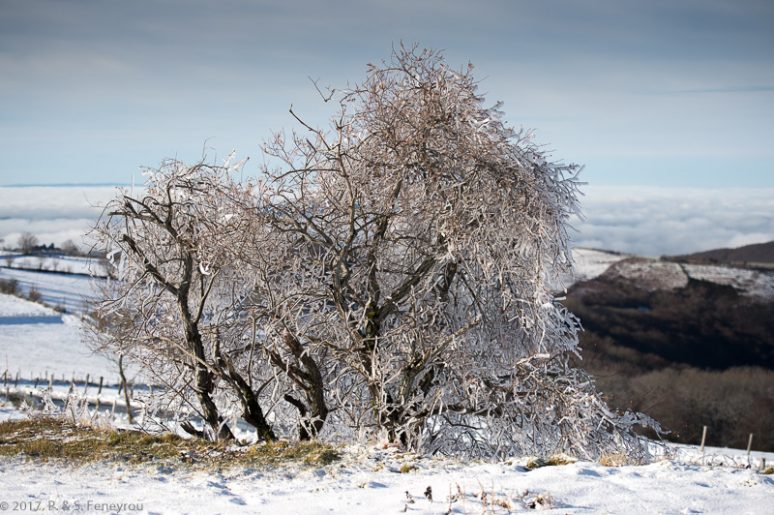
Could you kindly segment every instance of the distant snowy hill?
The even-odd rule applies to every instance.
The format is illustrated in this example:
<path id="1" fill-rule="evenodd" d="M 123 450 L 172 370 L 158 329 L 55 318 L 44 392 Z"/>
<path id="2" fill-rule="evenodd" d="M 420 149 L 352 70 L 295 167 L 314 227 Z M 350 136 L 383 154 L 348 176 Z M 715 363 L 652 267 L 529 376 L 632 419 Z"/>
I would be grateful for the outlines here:
<path id="1" fill-rule="evenodd" d="M 764 271 L 726 265 L 718 265 L 683 263 L 657 258 L 643 257 L 600 250 L 577 248 L 572 250 L 575 263 L 575 273 L 569 285 L 597 278 L 604 274 L 638 283 L 641 287 L 650 291 L 665 289 L 684 288 L 690 280 L 699 280 L 721 285 L 730 286 L 744 295 L 769 299 L 774 297 L 774 272 Z"/>
<path id="2" fill-rule="evenodd" d="M 670 258 L 679 261 L 698 263 L 743 264 L 765 264 L 774 265 L 774 241 L 765 243 L 755 244 L 730 249 L 728 248 L 710 250 L 686 255 L 674 256 Z"/>

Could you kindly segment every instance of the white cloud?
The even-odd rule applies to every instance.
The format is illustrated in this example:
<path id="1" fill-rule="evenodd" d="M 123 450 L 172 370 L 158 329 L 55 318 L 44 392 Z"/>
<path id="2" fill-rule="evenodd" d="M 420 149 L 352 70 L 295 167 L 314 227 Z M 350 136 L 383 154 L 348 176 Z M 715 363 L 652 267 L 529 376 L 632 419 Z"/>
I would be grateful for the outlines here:
<path id="1" fill-rule="evenodd" d="M 649 187 L 588 187 L 580 201 L 586 220 L 573 220 L 575 245 L 615 250 L 647 255 L 670 255 L 688 253 L 716 248 L 731 247 L 774 240 L 774 188 L 749 189 L 736 188 L 722 189 L 663 188 Z"/>
<path id="2" fill-rule="evenodd" d="M 59 245 L 69 239 L 84 245 L 83 237 L 99 217 L 106 202 L 115 196 L 116 187 L 20 187 L 18 188 L 0 188 L 0 238 L 3 246 L 15 246 L 20 235 L 26 231 L 36 235 L 42 244 L 52 243 Z"/>

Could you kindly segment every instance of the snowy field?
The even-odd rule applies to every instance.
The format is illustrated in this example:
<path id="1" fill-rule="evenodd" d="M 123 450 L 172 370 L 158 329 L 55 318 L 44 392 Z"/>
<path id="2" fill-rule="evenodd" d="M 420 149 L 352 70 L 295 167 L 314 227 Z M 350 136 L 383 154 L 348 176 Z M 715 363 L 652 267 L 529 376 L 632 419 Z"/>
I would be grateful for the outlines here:
<path id="1" fill-rule="evenodd" d="M 589 462 L 527 470 L 525 458 L 497 463 L 466 463 L 442 459 L 423 459 L 388 448 L 344 448 L 342 461 L 320 468 L 285 465 L 269 469 L 236 469 L 207 472 L 193 470 L 182 464 L 132 466 L 121 463 L 103 463 L 81 466 L 43 464 L 18 458 L 0 460 L 0 501 L 15 505 L 42 506 L 64 511 L 79 505 L 82 511 L 124 513 L 263 513 L 275 515 L 306 513 L 384 514 L 388 513 L 461 514 L 541 512 L 555 514 L 648 514 L 653 513 L 692 514 L 697 513 L 770 514 L 774 495 L 774 478 L 740 466 L 713 465 L 707 456 L 703 461 L 696 448 L 682 448 L 680 457 L 660 460 L 644 466 L 607 467 Z M 0 411 L 0 416 L 15 417 L 15 413 Z M 708 453 L 730 451 L 708 449 Z M 114 505 L 106 510 L 95 506 Z M 774 454 L 765 455 L 770 463 Z"/>
<path id="2" fill-rule="evenodd" d="M 86 275 L 77 275 L 5 268 L 0 268 L 0 279 L 16 280 L 22 295 L 28 295 L 30 290 L 34 289 L 41 294 L 41 299 L 45 304 L 63 309 L 68 313 L 81 314 L 90 309 L 90 301 L 96 294 L 97 287 L 104 279 L 90 277 Z"/>
<path id="3" fill-rule="evenodd" d="M 82 328 L 78 319 L 74 316 L 62 315 L 46 307 L 10 295 L 0 294 L 0 368 L 14 378 L 18 375 L 25 379 L 44 378 L 52 375 L 58 379 L 85 378 L 87 374 L 93 378 L 103 376 L 113 382 L 118 373 L 115 364 L 103 356 L 94 354 L 84 341 Z"/>
<path id="4" fill-rule="evenodd" d="M 14 253 L 6 252 L 0 255 L 2 261 L 0 264 L 8 268 L 24 269 L 34 271 L 45 271 L 58 272 L 70 274 L 80 274 L 100 277 L 104 277 L 106 273 L 104 261 L 98 259 L 87 257 L 59 255 L 21 255 Z"/>
<path id="5" fill-rule="evenodd" d="M 70 319 L 58 324 L 43 323 L 9 324 L 4 325 L 0 321 L 0 367 L 15 377 L 17 373 L 24 379 L 42 378 L 53 375 L 56 379 L 83 379 L 88 374 L 92 378 L 103 376 L 114 382 L 118 374 L 116 365 L 104 357 L 93 353 L 83 341 L 80 324 Z"/>
<path id="6" fill-rule="evenodd" d="M 61 322 L 61 316 L 54 311 L 40 304 L 24 300 L 17 297 L 5 294 L 0 294 L 0 324 L 18 323 L 17 321 L 21 320 L 38 321 L 43 318 L 49 318 Z"/>

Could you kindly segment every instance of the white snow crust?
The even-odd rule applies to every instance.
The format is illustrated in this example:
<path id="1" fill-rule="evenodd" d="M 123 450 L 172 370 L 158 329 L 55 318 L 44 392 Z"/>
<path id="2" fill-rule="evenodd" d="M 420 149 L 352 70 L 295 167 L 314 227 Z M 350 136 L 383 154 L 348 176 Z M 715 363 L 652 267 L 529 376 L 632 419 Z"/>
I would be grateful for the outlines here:
<path id="1" fill-rule="evenodd" d="M 54 463 L 42 464 L 18 458 L 0 460 L 0 499 L 9 502 L 27 502 L 56 507 L 81 505 L 82 509 L 97 503 L 114 504 L 113 512 L 130 513 L 252 513 L 278 515 L 305 513 L 349 513 L 358 514 L 413 513 L 435 514 L 458 513 L 518 513 L 536 511 L 553 514 L 580 513 L 646 514 L 653 513 L 736 513 L 768 514 L 774 492 L 774 478 L 751 469 L 703 464 L 697 449 L 692 448 L 693 459 L 666 459 L 642 466 L 606 467 L 589 462 L 527 470 L 522 459 L 498 463 L 464 463 L 440 459 L 421 459 L 392 450 L 345 448 L 343 461 L 319 468 L 284 465 L 269 469 L 238 469 L 207 472 L 169 464 L 133 466 L 117 463 L 103 463 L 76 467 Z M 405 463 L 417 468 L 407 473 L 399 472 Z"/>

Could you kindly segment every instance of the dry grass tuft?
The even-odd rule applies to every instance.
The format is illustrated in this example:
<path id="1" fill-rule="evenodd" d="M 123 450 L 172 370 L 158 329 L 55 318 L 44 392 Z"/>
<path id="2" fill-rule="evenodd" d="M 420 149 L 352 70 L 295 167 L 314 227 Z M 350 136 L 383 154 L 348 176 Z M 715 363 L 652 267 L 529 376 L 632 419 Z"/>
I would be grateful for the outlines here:
<path id="1" fill-rule="evenodd" d="M 526 468 L 530 470 L 547 466 L 555 466 L 568 465 L 577 462 L 577 459 L 565 454 L 557 454 L 546 458 L 541 458 L 533 457 L 529 458 L 526 464 Z"/>
<path id="2" fill-rule="evenodd" d="M 410 473 L 410 472 L 418 470 L 418 468 L 415 464 L 411 463 L 403 463 L 400 468 L 399 471 L 401 473 Z"/>
<path id="3" fill-rule="evenodd" d="M 625 454 L 621 453 L 605 454 L 599 458 L 599 464 L 606 467 L 620 467 L 625 465 L 630 464 L 630 460 Z"/>

